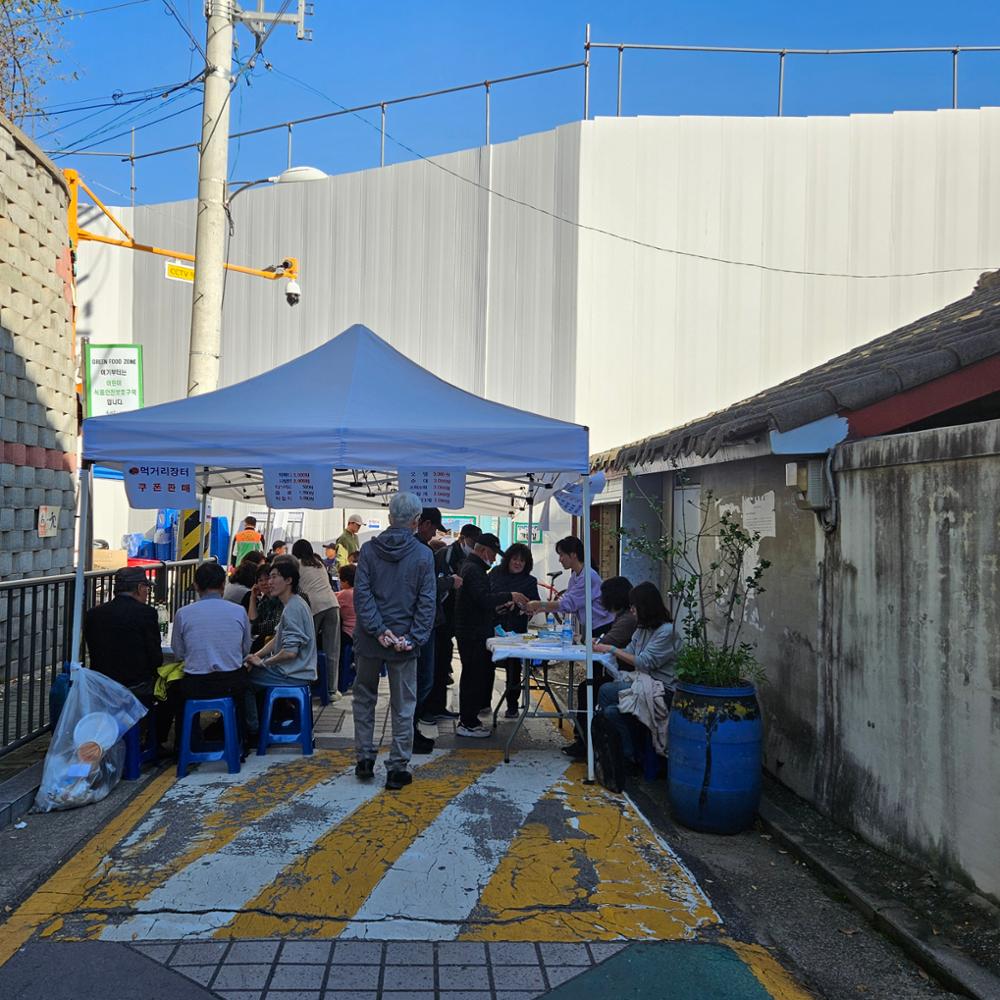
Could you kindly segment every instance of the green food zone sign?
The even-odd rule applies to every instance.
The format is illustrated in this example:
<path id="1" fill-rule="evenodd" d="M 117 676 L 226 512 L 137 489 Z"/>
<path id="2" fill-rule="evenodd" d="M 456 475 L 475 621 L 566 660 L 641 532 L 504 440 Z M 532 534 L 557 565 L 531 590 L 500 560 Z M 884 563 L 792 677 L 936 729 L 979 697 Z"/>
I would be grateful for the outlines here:
<path id="1" fill-rule="evenodd" d="M 142 346 L 137 344 L 96 344 L 86 343 L 84 347 L 84 371 L 86 410 L 85 417 L 99 416 L 136 410 L 143 406 L 143 387 Z"/>

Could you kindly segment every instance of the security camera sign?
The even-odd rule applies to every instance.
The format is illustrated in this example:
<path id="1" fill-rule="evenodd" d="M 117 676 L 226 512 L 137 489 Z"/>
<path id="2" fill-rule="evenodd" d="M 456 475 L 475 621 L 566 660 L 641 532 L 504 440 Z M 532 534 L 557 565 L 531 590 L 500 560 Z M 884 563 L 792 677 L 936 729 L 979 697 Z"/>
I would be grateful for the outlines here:
<path id="1" fill-rule="evenodd" d="M 195 271 L 194 265 L 190 263 L 181 261 L 167 260 L 165 263 L 165 277 L 170 280 L 179 281 L 187 283 L 193 283 Z"/>

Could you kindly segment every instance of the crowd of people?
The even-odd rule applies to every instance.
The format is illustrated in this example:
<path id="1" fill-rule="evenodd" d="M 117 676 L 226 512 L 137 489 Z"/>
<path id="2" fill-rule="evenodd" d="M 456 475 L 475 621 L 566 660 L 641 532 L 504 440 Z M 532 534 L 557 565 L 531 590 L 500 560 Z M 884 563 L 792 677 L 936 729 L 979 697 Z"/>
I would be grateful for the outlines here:
<path id="1" fill-rule="evenodd" d="M 498 536 L 467 523 L 451 543 L 439 537 L 446 532 L 438 508 L 424 507 L 413 494 L 398 493 L 389 504 L 389 528 L 359 547 L 360 516 L 351 514 L 342 536 L 325 545 L 322 559 L 307 540 L 274 542 L 267 553 L 251 516 L 233 541 L 238 563 L 230 574 L 214 561 L 200 564 L 193 577 L 199 600 L 176 611 L 171 638 L 172 651 L 183 664 L 183 674 L 156 713 L 157 739 L 166 742 L 172 719 L 186 698 L 233 697 L 240 734 L 247 746 L 257 738 L 259 700 L 269 687 L 315 683 L 319 651 L 326 661 L 328 693 L 338 699 L 341 673 L 351 685 L 358 779 L 373 779 L 376 759 L 375 720 L 380 675 L 388 674 L 392 740 L 386 764 L 386 789 L 399 790 L 411 782 L 410 756 L 429 753 L 435 744 L 418 726 L 456 720 L 456 735 L 464 740 L 490 737 L 493 729 L 482 721 L 491 706 L 497 667 L 486 644 L 500 626 L 505 633 L 525 633 L 534 615 L 552 613 L 573 624 L 577 639 L 616 659 L 615 677 L 595 663 L 595 700 L 606 728 L 616 734 L 626 759 L 636 756 L 635 717 L 655 729 L 656 720 L 633 704 L 652 705 L 649 683 L 669 705 L 679 642 L 658 588 L 648 581 L 634 586 L 622 575 L 605 580 L 584 563 L 584 544 L 573 535 L 557 542 L 556 554 L 570 582 L 556 599 L 541 600 L 530 547 L 516 542 L 503 551 Z M 114 600 L 88 611 L 83 629 L 92 667 L 121 682 L 149 706 L 164 659 L 156 613 L 149 604 L 146 570 L 128 567 L 116 572 Z M 503 660 L 505 718 L 520 716 L 522 661 Z M 581 710 L 576 718 L 576 740 L 563 751 L 577 759 L 587 755 L 587 719 Z M 457 713 L 447 707 L 455 643 L 461 665 Z M 592 587 L 592 633 L 583 635 L 587 573 Z M 586 682 L 577 690 L 577 706 L 586 705 Z M 621 698 L 635 696 L 626 714 Z"/>

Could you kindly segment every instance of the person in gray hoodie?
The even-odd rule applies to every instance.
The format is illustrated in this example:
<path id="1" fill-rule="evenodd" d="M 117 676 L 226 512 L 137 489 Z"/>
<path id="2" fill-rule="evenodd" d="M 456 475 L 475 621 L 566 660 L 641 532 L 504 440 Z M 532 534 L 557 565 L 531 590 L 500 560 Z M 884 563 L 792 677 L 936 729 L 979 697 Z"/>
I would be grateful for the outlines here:
<path id="1" fill-rule="evenodd" d="M 384 662 L 388 669 L 393 738 L 387 765 L 386 789 L 398 791 L 413 780 L 407 768 L 412 751 L 414 710 L 416 706 L 417 656 L 421 646 L 429 641 L 436 613 L 436 587 L 433 556 L 430 549 L 413 536 L 422 507 L 421 501 L 411 493 L 397 493 L 389 504 L 389 528 L 361 547 L 354 588 L 356 623 L 353 640 L 357 674 L 353 690 L 353 711 L 358 762 L 354 772 L 361 781 L 374 777 L 374 728 L 380 670 Z"/>

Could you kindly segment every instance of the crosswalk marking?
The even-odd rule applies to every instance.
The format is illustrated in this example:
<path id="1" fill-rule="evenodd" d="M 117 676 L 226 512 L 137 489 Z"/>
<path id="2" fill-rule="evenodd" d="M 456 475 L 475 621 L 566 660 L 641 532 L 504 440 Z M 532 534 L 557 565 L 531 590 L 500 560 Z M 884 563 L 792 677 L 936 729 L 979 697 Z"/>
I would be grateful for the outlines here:
<path id="1" fill-rule="evenodd" d="M 421 833 L 377 885 L 341 936 L 348 938 L 446 940 L 457 937 L 463 923 L 475 907 L 483 886 L 487 883 L 509 847 L 510 842 L 539 797 L 561 777 L 568 765 L 567 759 L 549 751 L 521 751 L 508 763 L 482 776 L 444 808 L 433 823 Z"/>
<path id="2" fill-rule="evenodd" d="M 152 939 L 167 940 L 189 937 L 204 937 L 226 924 L 256 896 L 330 829 L 383 790 L 377 782 L 359 783 L 347 761 L 341 760 L 339 773 L 297 792 L 270 810 L 253 825 L 241 827 L 216 850 L 200 854 L 197 861 L 176 872 L 136 905 L 137 914 L 123 923 L 106 925 L 100 939 L 123 941 Z"/>
<path id="3" fill-rule="evenodd" d="M 327 938 L 338 936 L 388 870 L 392 868 L 421 831 L 431 824 L 449 802 L 489 769 L 501 763 L 500 751 L 471 751 L 440 756 L 422 767 L 416 779 L 418 786 L 397 796 L 381 795 L 365 804 L 332 829 L 260 893 L 233 922 L 215 932 L 217 937 L 246 937 L 282 936 Z"/>

